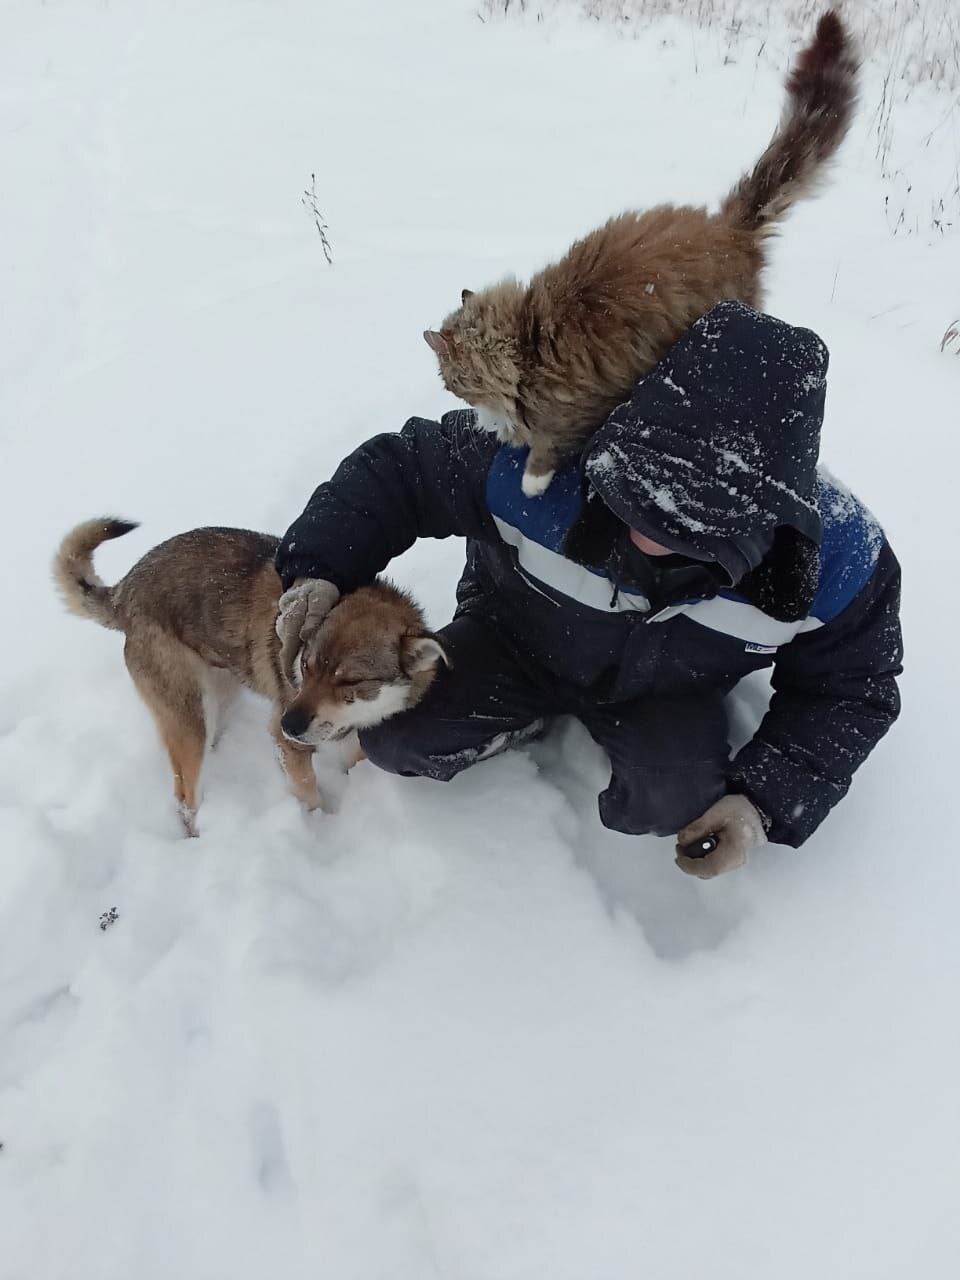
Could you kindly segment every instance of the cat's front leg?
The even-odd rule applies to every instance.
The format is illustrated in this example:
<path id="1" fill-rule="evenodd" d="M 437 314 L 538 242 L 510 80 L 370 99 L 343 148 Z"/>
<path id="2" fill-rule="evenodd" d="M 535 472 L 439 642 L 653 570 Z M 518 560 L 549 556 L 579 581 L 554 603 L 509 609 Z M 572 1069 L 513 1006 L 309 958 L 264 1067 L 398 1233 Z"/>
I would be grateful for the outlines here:
<path id="1" fill-rule="evenodd" d="M 550 446 L 534 445 L 530 451 L 521 483 L 523 494 L 528 497 L 538 497 L 545 493 L 555 475 L 557 459 L 555 452 Z"/>

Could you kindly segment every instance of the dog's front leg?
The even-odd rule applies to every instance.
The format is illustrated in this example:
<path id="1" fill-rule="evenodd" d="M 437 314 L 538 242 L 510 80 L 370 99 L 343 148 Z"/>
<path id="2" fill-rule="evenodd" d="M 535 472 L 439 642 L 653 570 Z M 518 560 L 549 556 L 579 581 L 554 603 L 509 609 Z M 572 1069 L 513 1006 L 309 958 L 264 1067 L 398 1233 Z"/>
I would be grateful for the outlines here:
<path id="1" fill-rule="evenodd" d="M 279 759 L 293 795 L 310 811 L 318 808 L 331 813 L 335 806 L 328 803 L 318 785 L 313 765 L 313 749 L 300 747 L 292 743 L 283 735 L 280 725 L 282 710 L 275 713 L 271 726 L 271 731 L 278 748 Z"/>
<path id="2" fill-rule="evenodd" d="M 346 737 L 340 745 L 340 758 L 344 772 L 348 772 L 367 757 L 360 743 L 358 733 L 354 731 Z"/>

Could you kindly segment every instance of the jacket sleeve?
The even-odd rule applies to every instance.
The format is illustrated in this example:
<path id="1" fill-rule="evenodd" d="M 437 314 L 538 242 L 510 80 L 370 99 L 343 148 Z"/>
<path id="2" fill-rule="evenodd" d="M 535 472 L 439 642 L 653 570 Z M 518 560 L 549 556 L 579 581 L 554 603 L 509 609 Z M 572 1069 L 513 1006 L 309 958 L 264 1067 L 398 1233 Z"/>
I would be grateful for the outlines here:
<path id="1" fill-rule="evenodd" d="M 746 795 L 768 820 L 770 840 L 797 847 L 808 838 L 847 791 L 853 775 L 897 717 L 901 706 L 896 680 L 902 669 L 902 644 L 899 617 L 900 567 L 889 545 L 884 543 L 872 576 L 844 611 L 820 628 L 799 635 L 779 652 L 772 677 L 774 696 L 756 735 L 732 760 L 728 790 Z"/>
<path id="2" fill-rule="evenodd" d="M 379 435 L 358 448 L 341 463 L 332 479 L 316 488 L 303 512 L 282 538 L 276 557 L 276 566 L 285 589 L 302 577 L 330 579 L 343 593 L 370 582 L 393 558 L 409 548 L 419 537 L 495 537 L 495 528 L 485 502 L 486 477 L 497 443 L 494 437 L 477 429 L 471 411 L 456 411 L 445 415 L 439 423 L 419 418 L 410 419 L 399 433 Z"/>

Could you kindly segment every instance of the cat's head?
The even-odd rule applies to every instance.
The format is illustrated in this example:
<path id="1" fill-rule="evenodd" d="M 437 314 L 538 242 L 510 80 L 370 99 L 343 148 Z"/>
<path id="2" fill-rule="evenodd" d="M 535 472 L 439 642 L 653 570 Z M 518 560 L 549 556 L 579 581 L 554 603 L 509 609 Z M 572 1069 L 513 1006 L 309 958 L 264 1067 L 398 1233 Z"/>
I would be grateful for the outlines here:
<path id="1" fill-rule="evenodd" d="M 427 330 L 423 336 L 438 358 L 440 374 L 446 388 L 477 411 L 478 426 L 495 433 L 503 443 L 519 446 L 530 443 L 520 399 L 521 370 L 520 323 L 525 290 L 516 280 L 508 279 L 479 292 L 463 291 L 460 307 L 445 318 L 440 331 Z"/>

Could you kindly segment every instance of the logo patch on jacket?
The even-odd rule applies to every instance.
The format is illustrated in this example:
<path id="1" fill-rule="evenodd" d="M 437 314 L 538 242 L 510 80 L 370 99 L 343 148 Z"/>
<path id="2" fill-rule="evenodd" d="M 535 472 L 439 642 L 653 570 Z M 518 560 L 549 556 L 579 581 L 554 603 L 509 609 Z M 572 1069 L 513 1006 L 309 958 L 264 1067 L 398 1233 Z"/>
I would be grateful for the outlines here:
<path id="1" fill-rule="evenodd" d="M 745 652 L 761 654 L 768 654 L 775 653 L 779 646 L 773 645 L 768 645 L 749 642 L 744 645 Z"/>

